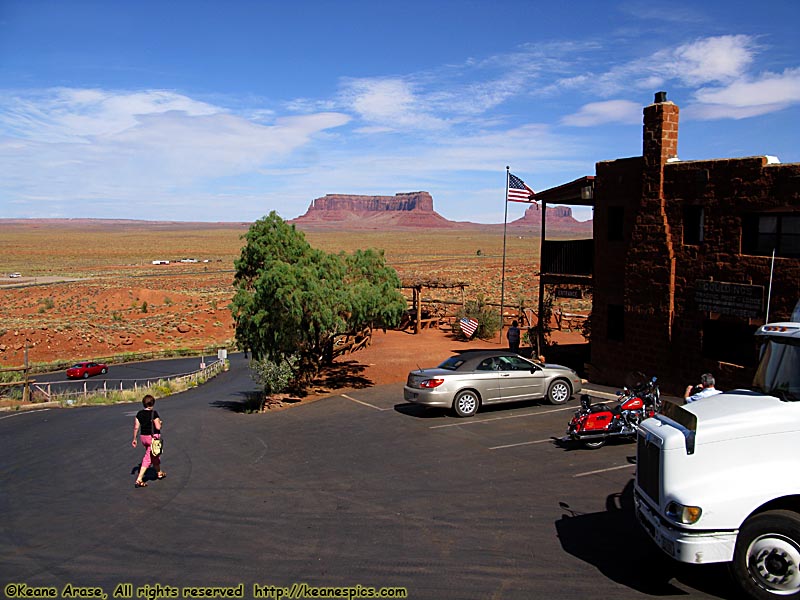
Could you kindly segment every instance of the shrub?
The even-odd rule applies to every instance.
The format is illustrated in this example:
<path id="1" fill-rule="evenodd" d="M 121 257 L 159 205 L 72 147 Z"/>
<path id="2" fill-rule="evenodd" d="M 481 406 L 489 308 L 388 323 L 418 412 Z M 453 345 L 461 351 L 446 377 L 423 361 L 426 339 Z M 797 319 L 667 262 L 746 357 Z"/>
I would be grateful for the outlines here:
<path id="1" fill-rule="evenodd" d="M 264 393 L 268 396 L 285 391 L 295 376 L 295 369 L 300 359 L 295 355 L 293 355 L 275 362 L 267 358 L 263 358 L 256 360 L 251 360 L 250 364 L 253 378 L 257 383 L 263 387 Z"/>
<path id="2" fill-rule="evenodd" d="M 459 320 L 464 317 L 471 318 L 478 322 L 478 328 L 474 336 L 483 339 L 489 339 L 494 337 L 500 329 L 500 318 L 498 309 L 488 306 L 483 296 L 479 296 L 476 300 L 470 300 L 466 302 L 464 308 L 460 311 Z"/>

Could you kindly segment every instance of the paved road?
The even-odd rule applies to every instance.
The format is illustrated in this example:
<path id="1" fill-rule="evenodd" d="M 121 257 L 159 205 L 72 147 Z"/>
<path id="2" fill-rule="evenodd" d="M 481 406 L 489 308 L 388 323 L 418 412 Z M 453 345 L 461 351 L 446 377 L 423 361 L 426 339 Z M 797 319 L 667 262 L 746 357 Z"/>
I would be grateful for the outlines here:
<path id="1" fill-rule="evenodd" d="M 403 403 L 401 386 L 380 386 L 265 415 L 249 415 L 235 410 L 256 390 L 240 354 L 232 359 L 232 369 L 202 387 L 157 402 L 165 424 L 165 481 L 152 481 L 147 489 L 134 489 L 132 471 L 141 453 L 129 447 L 136 404 L 0 415 L 0 584 L 23 583 L 32 586 L 100 586 L 110 599 L 116 585 L 231 586 L 243 583 L 245 597 L 253 597 L 253 585 L 284 586 L 302 582 L 315 586 L 403 586 L 411 598 L 450 599 L 612 598 L 619 599 L 673 596 L 692 598 L 732 597 L 723 568 L 686 566 L 670 562 L 639 533 L 630 511 L 633 444 L 614 444 L 597 451 L 567 450 L 553 444 L 550 436 L 561 436 L 576 401 L 563 408 L 531 403 L 484 412 L 466 420 Z"/>
<path id="2" fill-rule="evenodd" d="M 85 379 L 77 379 L 69 380 L 64 371 L 34 375 L 35 383 L 43 389 L 49 389 L 54 393 L 79 393 L 85 389 L 89 391 L 107 389 L 111 390 L 123 388 L 132 389 L 134 385 L 141 386 L 160 379 L 196 372 L 200 369 L 201 359 L 207 366 L 217 360 L 216 356 L 208 355 L 204 357 L 187 357 L 115 364 L 110 364 L 107 374 L 101 374 Z"/>

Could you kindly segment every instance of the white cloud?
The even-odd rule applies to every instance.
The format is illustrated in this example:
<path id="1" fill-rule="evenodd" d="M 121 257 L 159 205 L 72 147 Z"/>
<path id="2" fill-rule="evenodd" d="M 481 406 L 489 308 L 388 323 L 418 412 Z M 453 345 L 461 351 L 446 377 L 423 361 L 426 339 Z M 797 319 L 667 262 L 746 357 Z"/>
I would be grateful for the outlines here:
<path id="1" fill-rule="evenodd" d="M 691 87 L 708 84 L 725 84 L 744 76 L 753 62 L 755 53 L 758 47 L 753 37 L 745 35 L 727 35 L 699 39 L 689 43 L 659 50 L 643 57 L 616 65 L 604 72 L 594 73 L 569 74 L 558 78 L 544 89 L 563 91 L 591 87 L 597 94 L 607 97 L 634 90 L 652 91 L 657 87 L 673 84 Z"/>
<path id="2" fill-rule="evenodd" d="M 656 65 L 656 69 L 691 86 L 715 82 L 726 82 L 735 80 L 744 74 L 753 61 L 753 56 L 756 46 L 752 37 L 745 35 L 727 35 L 701 39 L 690 43 L 681 45 L 673 50 L 656 53 L 652 58 Z"/>
<path id="3" fill-rule="evenodd" d="M 444 121 L 430 114 L 428 107 L 415 93 L 412 86 L 408 81 L 397 78 L 379 78 L 377 79 L 348 79 L 343 81 L 342 99 L 367 125 L 363 131 L 382 131 L 412 129 L 441 129 L 447 125 Z"/>
<path id="4" fill-rule="evenodd" d="M 330 112 L 280 118 L 268 125 L 257 123 L 217 107 L 171 92 L 149 91 L 135 93 L 73 89 L 59 89 L 0 98 L 0 169 L 5 173 L 1 195 L 18 202 L 49 198 L 50 212 L 60 212 L 62 216 L 71 216 L 68 207 L 71 203 L 86 200 L 115 202 L 122 211 L 131 210 L 130 202 L 159 204 L 159 200 L 174 194 L 170 203 L 174 205 L 192 201 L 193 190 L 202 182 L 250 173 L 264 166 L 280 164 L 295 152 L 304 148 L 317 136 L 347 123 L 351 119 L 347 115 Z"/>
<path id="5" fill-rule="evenodd" d="M 78 142 L 94 136 L 111 136 L 136 126 L 141 116 L 177 111 L 193 116 L 220 113 L 221 109 L 172 92 L 158 90 L 127 93 L 114 92 L 92 89 L 56 88 L 30 94 L 19 94 L 0 98 L 0 129 L 18 137 L 43 141 L 69 141 Z"/>
<path id="6" fill-rule="evenodd" d="M 800 103 L 800 67 L 786 70 L 780 74 L 766 73 L 756 80 L 742 79 L 735 81 L 724 87 L 711 87 L 699 89 L 694 95 L 696 102 L 686 108 L 686 112 L 691 118 L 704 119 L 732 118 L 738 119 L 761 115 L 781 110 L 791 105 Z"/>
<path id="7" fill-rule="evenodd" d="M 611 100 L 607 101 L 586 104 L 576 113 L 566 116 L 561 120 L 564 125 L 580 127 L 587 127 L 612 123 L 636 124 L 642 121 L 642 108 L 640 104 L 624 100 Z"/>

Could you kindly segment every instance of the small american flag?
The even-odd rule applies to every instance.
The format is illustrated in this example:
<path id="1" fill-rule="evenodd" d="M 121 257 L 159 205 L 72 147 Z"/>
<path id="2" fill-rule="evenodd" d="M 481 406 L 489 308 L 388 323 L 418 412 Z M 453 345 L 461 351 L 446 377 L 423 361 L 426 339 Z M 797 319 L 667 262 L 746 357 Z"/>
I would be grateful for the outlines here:
<path id="1" fill-rule="evenodd" d="M 508 184 L 507 201 L 533 203 L 534 201 L 535 192 L 530 188 L 518 177 L 508 172 Z"/>
<path id="2" fill-rule="evenodd" d="M 471 338 L 475 333 L 477 329 L 479 324 L 476 320 L 469 318 L 462 318 L 460 321 L 460 328 L 467 338 Z"/>

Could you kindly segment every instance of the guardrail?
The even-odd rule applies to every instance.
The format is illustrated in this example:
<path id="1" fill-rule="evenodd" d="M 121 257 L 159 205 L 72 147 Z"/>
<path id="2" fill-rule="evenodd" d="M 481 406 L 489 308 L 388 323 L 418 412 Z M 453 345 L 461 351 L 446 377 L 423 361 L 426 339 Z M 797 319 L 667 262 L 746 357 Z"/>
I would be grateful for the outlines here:
<path id="1" fill-rule="evenodd" d="M 217 360 L 196 371 L 165 377 L 135 379 L 103 380 L 101 387 L 97 381 L 84 380 L 78 381 L 69 380 L 43 383 L 33 383 L 32 387 L 34 391 L 33 395 L 43 398 L 45 402 L 51 401 L 55 398 L 62 399 L 68 404 L 73 404 L 77 398 L 87 398 L 91 396 L 101 396 L 106 397 L 110 394 L 128 391 L 136 392 L 162 384 L 166 386 L 172 383 L 185 383 L 198 385 L 201 380 L 206 380 L 216 375 L 224 369 L 226 361 L 222 360 Z M 80 388 L 73 391 L 68 390 L 72 387 Z M 114 382 L 114 386 L 109 386 L 110 381 Z M 119 381 L 119 388 L 115 383 Z"/>

